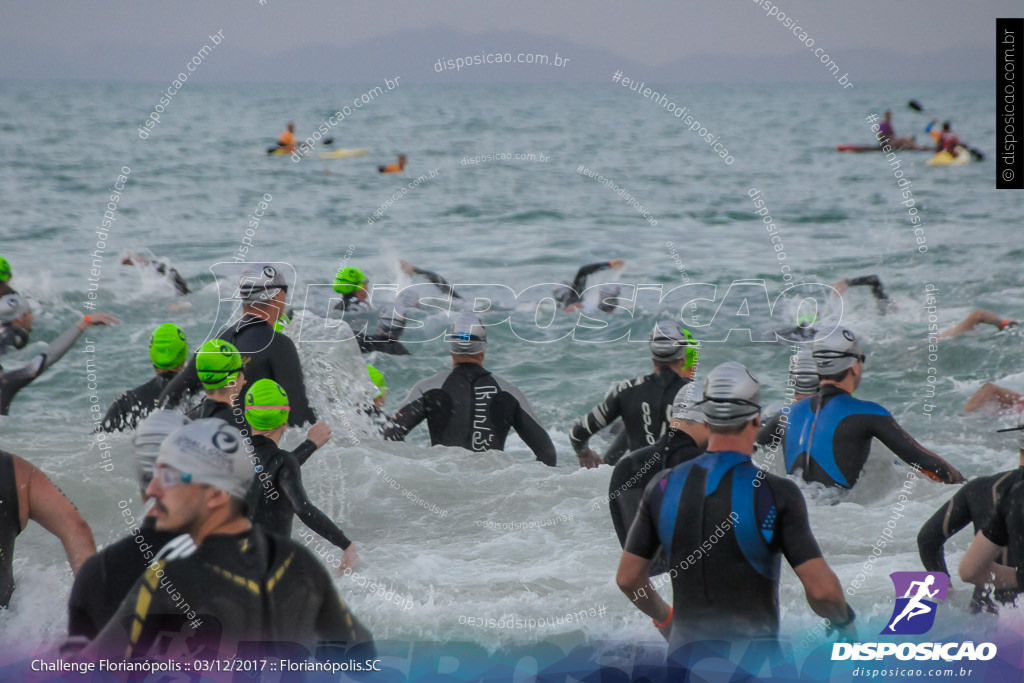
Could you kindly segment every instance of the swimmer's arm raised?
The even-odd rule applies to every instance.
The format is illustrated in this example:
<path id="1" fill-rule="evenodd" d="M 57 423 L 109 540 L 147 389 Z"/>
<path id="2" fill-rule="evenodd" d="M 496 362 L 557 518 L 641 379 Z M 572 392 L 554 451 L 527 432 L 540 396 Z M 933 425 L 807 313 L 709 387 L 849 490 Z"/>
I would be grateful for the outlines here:
<path id="1" fill-rule="evenodd" d="M 862 416 L 869 422 L 870 433 L 877 438 L 899 458 L 911 465 L 915 465 L 922 473 L 939 482 L 949 484 L 963 483 L 965 479 L 962 474 L 945 459 L 924 447 L 905 431 L 891 415 L 866 415 Z"/>
<path id="2" fill-rule="evenodd" d="M 968 484 L 954 495 L 948 502 L 937 510 L 922 526 L 917 537 L 917 542 L 922 565 L 927 571 L 949 573 L 944 555 L 944 543 L 971 522 L 970 512 L 967 503 Z"/>

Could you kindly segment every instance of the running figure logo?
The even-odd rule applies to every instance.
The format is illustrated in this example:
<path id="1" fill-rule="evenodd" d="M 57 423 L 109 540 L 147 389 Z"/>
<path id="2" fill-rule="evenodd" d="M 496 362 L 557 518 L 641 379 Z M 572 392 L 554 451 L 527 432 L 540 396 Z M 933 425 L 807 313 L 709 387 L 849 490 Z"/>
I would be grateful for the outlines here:
<path id="1" fill-rule="evenodd" d="M 932 628 L 935 619 L 937 604 L 936 600 L 945 600 L 949 584 L 949 577 L 944 572 L 895 572 L 889 575 L 893 582 L 897 598 L 890 622 L 880 634 L 922 635 Z"/>

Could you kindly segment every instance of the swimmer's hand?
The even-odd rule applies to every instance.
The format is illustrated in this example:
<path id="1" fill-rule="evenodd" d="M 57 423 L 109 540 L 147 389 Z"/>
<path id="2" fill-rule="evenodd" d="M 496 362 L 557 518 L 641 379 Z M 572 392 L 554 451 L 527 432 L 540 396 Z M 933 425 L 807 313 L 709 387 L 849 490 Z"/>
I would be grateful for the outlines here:
<path id="1" fill-rule="evenodd" d="M 826 620 L 826 637 L 836 633 L 836 642 L 856 642 L 858 637 L 855 623 L 856 613 L 848 603 L 846 606 L 848 614 L 846 623 L 839 623 Z"/>
<path id="2" fill-rule="evenodd" d="M 605 462 L 603 460 L 594 450 L 588 448 L 586 451 L 576 454 L 581 467 L 589 469 L 598 467 Z"/>
<path id="3" fill-rule="evenodd" d="M 328 424 L 324 422 L 318 422 L 309 429 L 306 438 L 314 443 L 318 449 L 322 447 L 332 438 L 332 431 Z"/>
<path id="4" fill-rule="evenodd" d="M 846 280 L 845 279 L 835 282 L 830 286 L 840 295 L 844 294 L 847 290 L 849 286 Z"/>
<path id="5" fill-rule="evenodd" d="M 355 544 L 353 543 L 345 550 L 343 552 L 342 558 L 336 570 L 339 575 L 346 569 L 350 569 L 354 570 L 359 564 L 359 559 Z"/>
<path id="6" fill-rule="evenodd" d="M 118 318 L 110 314 L 102 312 L 86 315 L 75 324 L 79 329 L 84 331 L 88 327 L 94 325 L 103 325 L 111 327 L 121 322 Z"/>
<path id="7" fill-rule="evenodd" d="M 412 264 L 404 260 L 400 260 L 400 267 L 403 273 L 410 275 L 415 274 L 417 268 Z"/>
<path id="8" fill-rule="evenodd" d="M 614 259 L 609 261 L 609 267 L 615 269 L 622 268 L 625 264 L 625 260 L 620 258 L 621 259 Z"/>

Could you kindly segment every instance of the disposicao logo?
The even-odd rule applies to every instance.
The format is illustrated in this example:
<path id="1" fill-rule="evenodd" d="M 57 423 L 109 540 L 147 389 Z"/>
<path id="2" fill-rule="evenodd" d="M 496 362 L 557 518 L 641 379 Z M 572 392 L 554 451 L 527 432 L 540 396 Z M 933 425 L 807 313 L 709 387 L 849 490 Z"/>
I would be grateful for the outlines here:
<path id="1" fill-rule="evenodd" d="M 949 586 L 949 577 L 943 573 L 917 571 L 913 572 L 895 572 L 889 575 L 894 585 L 896 598 L 893 612 L 880 635 L 920 635 L 929 631 L 934 625 L 938 601 L 945 600 Z M 998 648 L 992 643 L 981 643 L 976 646 L 973 642 L 915 643 L 876 642 L 846 643 L 838 642 L 833 644 L 831 660 L 880 660 L 888 656 L 894 656 L 900 660 L 987 661 L 995 657 Z"/>
<path id="2" fill-rule="evenodd" d="M 880 633 L 884 635 L 921 635 L 930 630 L 934 624 L 937 608 L 937 600 L 945 600 L 949 585 L 949 577 L 943 572 L 895 572 L 890 574 L 897 594 L 894 609 L 887 626 Z"/>

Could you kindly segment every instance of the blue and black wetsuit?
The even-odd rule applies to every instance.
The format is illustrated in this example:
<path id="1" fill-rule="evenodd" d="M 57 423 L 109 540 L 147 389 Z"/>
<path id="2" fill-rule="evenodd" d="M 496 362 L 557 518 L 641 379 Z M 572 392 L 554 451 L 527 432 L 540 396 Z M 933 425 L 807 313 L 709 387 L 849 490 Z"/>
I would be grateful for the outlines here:
<path id="1" fill-rule="evenodd" d="M 779 625 L 778 584 L 782 554 L 793 568 L 822 555 L 810 527 L 803 496 L 792 481 L 770 474 L 759 475 L 749 455 L 728 451 L 710 452 L 659 474 L 647 487 L 624 549 L 628 552 L 651 560 L 660 545 L 668 550 L 673 589 L 673 615 L 670 651 L 692 641 L 710 639 L 739 639 L 777 636 Z"/>
<path id="2" fill-rule="evenodd" d="M 950 500 L 936 511 L 922 526 L 917 537 L 919 552 L 923 566 L 927 571 L 949 573 L 944 556 L 944 543 L 969 524 L 973 524 L 974 534 L 986 527 L 1002 501 L 1013 487 L 1024 480 L 1024 466 L 1013 470 L 973 479 L 962 487 Z M 998 612 L 993 600 L 1005 604 L 1014 602 L 1020 591 L 1009 589 L 998 589 L 993 592 L 990 587 L 976 586 L 970 605 L 971 613 L 983 611 Z M 1005 566 L 1011 566 L 1006 548 L 996 561 Z"/>
<path id="3" fill-rule="evenodd" d="M 933 480 L 950 484 L 963 482 L 963 477 L 950 463 L 920 444 L 901 428 L 889 411 L 879 404 L 854 398 L 845 390 L 834 385 L 823 385 L 816 395 L 792 405 L 785 437 L 785 461 L 788 474 L 802 468 L 804 480 L 834 487 L 852 488 L 857 481 L 870 453 L 871 439 L 877 438 L 898 457 Z"/>
<path id="4" fill-rule="evenodd" d="M 704 452 L 687 432 L 670 428 L 666 434 L 653 445 L 642 448 L 626 455 L 615 464 L 609 486 L 609 507 L 612 520 L 621 546 L 625 546 L 630 527 L 637 513 L 644 491 L 649 483 L 662 471 L 697 458 Z M 652 562 L 651 576 L 667 571 L 667 559 L 660 549 Z"/>
<path id="5" fill-rule="evenodd" d="M 513 428 L 541 462 L 551 466 L 556 465 L 556 452 L 550 437 L 534 413 L 527 399 L 516 386 L 474 363 L 459 363 L 452 368 L 421 381 L 412 387 L 406 400 L 384 431 L 385 439 L 403 441 L 407 433 L 426 418 L 432 445 L 455 446 L 478 452 L 489 450 L 503 450 L 508 431 Z"/>

